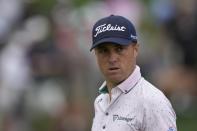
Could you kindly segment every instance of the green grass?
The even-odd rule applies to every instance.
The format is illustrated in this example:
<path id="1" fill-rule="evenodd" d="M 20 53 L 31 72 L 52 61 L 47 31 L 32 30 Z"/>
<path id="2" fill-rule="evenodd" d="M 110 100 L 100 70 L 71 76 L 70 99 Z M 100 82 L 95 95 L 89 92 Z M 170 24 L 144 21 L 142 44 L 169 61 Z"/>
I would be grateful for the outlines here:
<path id="1" fill-rule="evenodd" d="M 197 131 L 197 118 L 195 117 L 189 117 L 177 116 L 177 125 L 178 131 Z"/>

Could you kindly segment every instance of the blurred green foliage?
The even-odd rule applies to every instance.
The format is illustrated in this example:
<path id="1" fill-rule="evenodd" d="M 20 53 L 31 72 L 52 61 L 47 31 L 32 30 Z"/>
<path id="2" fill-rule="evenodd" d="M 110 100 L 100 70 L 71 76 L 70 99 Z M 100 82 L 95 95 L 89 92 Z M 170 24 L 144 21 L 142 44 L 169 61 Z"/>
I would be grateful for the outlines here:
<path id="1" fill-rule="evenodd" d="M 86 4 L 92 0 L 72 0 L 72 3 L 74 7 L 80 7 Z"/>
<path id="2" fill-rule="evenodd" d="M 31 11 L 37 13 L 46 14 L 46 15 L 50 13 L 57 1 L 58 0 L 36 0 L 32 1 L 30 5 Z"/>
<path id="3" fill-rule="evenodd" d="M 197 129 L 197 119 L 194 117 L 188 117 L 190 118 L 182 116 L 177 116 L 177 125 L 178 131 L 196 131 Z"/>

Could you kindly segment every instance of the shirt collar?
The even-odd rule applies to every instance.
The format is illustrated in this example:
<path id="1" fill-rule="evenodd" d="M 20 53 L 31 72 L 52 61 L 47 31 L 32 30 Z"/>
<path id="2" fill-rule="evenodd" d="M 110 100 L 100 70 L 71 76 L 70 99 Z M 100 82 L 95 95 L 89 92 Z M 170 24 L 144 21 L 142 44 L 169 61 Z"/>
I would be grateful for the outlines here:
<path id="1" fill-rule="evenodd" d="M 135 86 L 141 77 L 140 67 L 136 65 L 136 66 L 132 74 L 124 81 L 118 85 L 117 84 L 117 88 L 119 88 L 122 92 L 127 93 Z M 99 92 L 102 93 L 108 93 L 107 86 L 106 87 L 106 82 L 105 80 L 99 89 Z"/>

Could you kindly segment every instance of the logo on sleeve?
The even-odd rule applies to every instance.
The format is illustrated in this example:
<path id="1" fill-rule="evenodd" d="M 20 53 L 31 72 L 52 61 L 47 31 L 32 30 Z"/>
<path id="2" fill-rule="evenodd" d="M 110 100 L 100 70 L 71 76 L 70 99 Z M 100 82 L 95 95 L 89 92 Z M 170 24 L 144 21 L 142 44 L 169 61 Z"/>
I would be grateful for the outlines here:
<path id="1" fill-rule="evenodd" d="M 172 127 L 168 127 L 170 128 L 166 131 L 174 131 L 176 130 Z"/>

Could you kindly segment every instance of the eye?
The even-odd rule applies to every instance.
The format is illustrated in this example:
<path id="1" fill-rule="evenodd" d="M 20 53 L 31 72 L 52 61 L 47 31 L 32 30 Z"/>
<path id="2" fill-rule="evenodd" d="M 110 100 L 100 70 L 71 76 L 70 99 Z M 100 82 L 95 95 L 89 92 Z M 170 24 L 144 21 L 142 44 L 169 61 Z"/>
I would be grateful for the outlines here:
<path id="1" fill-rule="evenodd" d="M 99 48 L 97 49 L 98 53 L 103 54 L 108 52 L 108 49 L 106 48 Z"/>
<path id="2" fill-rule="evenodd" d="M 120 52 L 119 53 L 123 51 L 124 49 L 124 47 L 123 46 L 119 46 L 117 47 L 116 48 L 116 52 Z"/>

